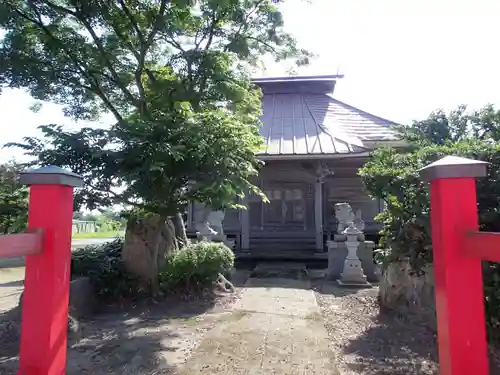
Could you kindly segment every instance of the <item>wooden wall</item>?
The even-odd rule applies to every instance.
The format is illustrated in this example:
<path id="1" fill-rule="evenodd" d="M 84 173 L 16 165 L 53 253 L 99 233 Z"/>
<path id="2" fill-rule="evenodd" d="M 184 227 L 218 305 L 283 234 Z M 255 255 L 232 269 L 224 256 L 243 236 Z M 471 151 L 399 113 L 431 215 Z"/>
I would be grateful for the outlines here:
<path id="1" fill-rule="evenodd" d="M 370 198 L 365 190 L 361 180 L 357 175 L 357 170 L 364 163 L 364 159 L 333 159 L 326 162 L 335 175 L 325 179 L 323 187 L 323 222 L 325 230 L 335 230 L 334 207 L 335 203 L 348 202 L 354 210 L 361 209 L 362 213 L 362 218 L 365 222 L 368 231 L 374 226 L 373 217 L 377 215 L 380 209 L 379 202 Z M 254 183 L 265 191 L 275 187 L 298 186 L 304 190 L 306 225 L 305 232 L 314 231 L 314 186 L 316 182 L 315 169 L 316 161 L 269 161 L 263 168 Z M 262 229 L 262 203 L 259 198 L 250 196 L 249 201 L 249 210 L 250 232 L 256 232 Z M 241 228 L 241 212 L 234 210 L 227 210 L 223 228 L 228 232 L 239 232 Z M 192 223 L 197 222 L 202 214 L 202 206 L 196 203 L 192 208 Z M 187 229 L 195 230 L 194 225 Z"/>

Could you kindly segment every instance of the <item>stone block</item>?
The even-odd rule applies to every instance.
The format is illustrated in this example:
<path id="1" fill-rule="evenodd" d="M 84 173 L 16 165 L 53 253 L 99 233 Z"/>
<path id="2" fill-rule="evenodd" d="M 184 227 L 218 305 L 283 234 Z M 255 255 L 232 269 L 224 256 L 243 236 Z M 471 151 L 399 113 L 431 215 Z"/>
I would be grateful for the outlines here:
<path id="1" fill-rule="evenodd" d="M 83 318 L 87 318 L 91 316 L 95 310 L 97 304 L 92 284 L 88 277 L 80 277 L 70 282 L 70 293 L 68 317 L 68 340 L 79 340 L 81 337 L 81 326 L 79 320 Z M 19 317 L 21 317 L 22 305 L 24 291 L 20 296 L 18 306 Z"/>
<path id="2" fill-rule="evenodd" d="M 90 278 L 86 277 L 80 277 L 71 281 L 70 284 L 69 311 L 70 315 L 77 319 L 85 318 L 92 315 L 97 305 L 96 298 Z M 20 296 L 18 305 L 21 310 L 24 291 Z"/>
<path id="3" fill-rule="evenodd" d="M 348 252 L 345 243 L 341 242 L 331 241 L 327 241 L 328 251 L 328 258 L 327 279 L 334 280 L 340 278 L 343 268 L 344 262 Z"/>
<path id="4" fill-rule="evenodd" d="M 87 277 L 80 277 L 70 282 L 70 290 L 69 311 L 70 315 L 77 319 L 87 318 L 93 314 L 97 305 L 95 294 L 91 280 Z"/>

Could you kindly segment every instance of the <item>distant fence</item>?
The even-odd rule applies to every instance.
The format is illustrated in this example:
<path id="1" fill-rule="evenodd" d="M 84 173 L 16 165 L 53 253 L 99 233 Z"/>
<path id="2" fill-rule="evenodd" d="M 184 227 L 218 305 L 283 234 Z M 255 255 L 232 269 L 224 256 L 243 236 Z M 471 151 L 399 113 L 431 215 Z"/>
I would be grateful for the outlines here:
<path id="1" fill-rule="evenodd" d="M 72 233 L 82 233 L 97 232 L 98 230 L 97 226 L 95 221 L 94 221 L 73 220 L 72 223 Z"/>

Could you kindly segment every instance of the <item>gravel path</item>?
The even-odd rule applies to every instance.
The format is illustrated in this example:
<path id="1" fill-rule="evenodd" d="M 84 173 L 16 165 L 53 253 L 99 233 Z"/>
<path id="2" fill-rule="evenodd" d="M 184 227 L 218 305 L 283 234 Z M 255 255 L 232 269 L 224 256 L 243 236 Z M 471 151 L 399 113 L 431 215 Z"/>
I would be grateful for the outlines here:
<path id="1" fill-rule="evenodd" d="M 372 374 L 383 375 L 433 375 L 438 374 L 436 339 L 435 334 L 427 328 L 414 322 L 404 321 L 399 317 L 389 314 L 385 315 L 379 314 L 379 308 L 377 300 L 378 288 L 357 290 L 353 289 L 342 289 L 331 283 L 322 283 L 316 286 L 316 297 L 324 318 L 327 330 L 331 338 L 331 348 L 336 355 L 338 367 L 342 375 Z"/>

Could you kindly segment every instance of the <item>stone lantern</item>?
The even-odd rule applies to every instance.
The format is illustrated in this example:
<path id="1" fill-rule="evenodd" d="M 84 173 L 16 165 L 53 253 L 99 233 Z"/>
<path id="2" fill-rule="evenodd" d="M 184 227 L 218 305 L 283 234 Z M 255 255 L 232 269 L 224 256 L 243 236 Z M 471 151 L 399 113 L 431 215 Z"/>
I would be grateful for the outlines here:
<path id="1" fill-rule="evenodd" d="M 371 287 L 371 284 L 367 282 L 367 279 L 362 267 L 362 263 L 357 254 L 357 250 L 360 243 L 358 239 L 362 232 L 354 226 L 354 222 L 350 222 L 347 228 L 342 233 L 347 237 L 345 242 L 348 252 L 344 264 L 343 270 L 337 282 L 343 286 L 366 287 Z"/>

